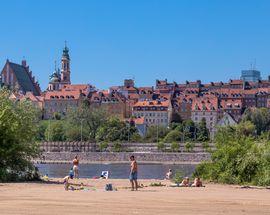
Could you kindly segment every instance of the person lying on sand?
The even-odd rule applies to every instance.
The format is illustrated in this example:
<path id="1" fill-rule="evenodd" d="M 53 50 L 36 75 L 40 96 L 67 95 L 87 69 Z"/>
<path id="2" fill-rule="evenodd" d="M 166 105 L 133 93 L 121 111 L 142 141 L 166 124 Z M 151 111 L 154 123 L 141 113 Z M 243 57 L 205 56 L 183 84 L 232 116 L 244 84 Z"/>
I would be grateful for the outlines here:
<path id="1" fill-rule="evenodd" d="M 189 178 L 187 177 L 185 177 L 179 186 L 184 187 L 188 187 L 189 185 Z"/>
<path id="2" fill-rule="evenodd" d="M 195 187 L 202 187 L 202 182 L 199 177 L 196 177 L 194 180 L 193 184 L 190 186 Z"/>

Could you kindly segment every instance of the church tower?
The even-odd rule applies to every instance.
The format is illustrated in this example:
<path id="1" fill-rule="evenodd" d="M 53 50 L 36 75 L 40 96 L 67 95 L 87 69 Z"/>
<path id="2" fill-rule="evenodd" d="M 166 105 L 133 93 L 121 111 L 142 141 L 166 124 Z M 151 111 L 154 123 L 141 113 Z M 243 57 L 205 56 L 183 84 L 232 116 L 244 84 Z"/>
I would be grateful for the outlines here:
<path id="1" fill-rule="evenodd" d="M 65 44 L 65 48 L 64 46 L 61 62 L 61 84 L 71 84 L 70 75 L 70 63 L 69 50 L 66 44 L 66 41 Z"/>

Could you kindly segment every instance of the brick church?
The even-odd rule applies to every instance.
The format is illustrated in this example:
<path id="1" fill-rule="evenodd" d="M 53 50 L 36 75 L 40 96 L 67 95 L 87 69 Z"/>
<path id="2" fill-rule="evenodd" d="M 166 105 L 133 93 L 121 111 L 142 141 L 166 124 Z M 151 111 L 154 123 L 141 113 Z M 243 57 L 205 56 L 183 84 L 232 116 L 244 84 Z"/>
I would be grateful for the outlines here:
<path id="1" fill-rule="evenodd" d="M 22 94 L 26 94 L 26 92 L 32 92 L 35 96 L 39 96 L 41 94 L 41 90 L 39 85 L 32 73 L 27 65 L 26 60 L 22 60 L 22 64 L 18 64 L 8 61 L 10 60 L 7 60 L 1 72 L 0 80 L 0 84 L 4 86 L 6 86 L 11 90 Z"/>

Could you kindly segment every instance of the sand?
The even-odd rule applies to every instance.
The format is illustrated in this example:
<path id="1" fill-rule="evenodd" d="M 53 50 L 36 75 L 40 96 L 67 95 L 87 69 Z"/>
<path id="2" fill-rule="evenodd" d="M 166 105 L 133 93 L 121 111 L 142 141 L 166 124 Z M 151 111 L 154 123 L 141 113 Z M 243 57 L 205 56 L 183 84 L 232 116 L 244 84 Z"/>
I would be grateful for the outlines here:
<path id="1" fill-rule="evenodd" d="M 90 214 L 100 214 L 104 215 L 111 214 L 118 215 L 141 214 L 145 215 L 156 214 L 179 214 L 204 215 L 233 214 L 237 215 L 248 214 L 256 215 L 261 214 L 270 214 L 270 190 L 266 189 L 242 189 L 238 186 L 208 184 L 203 188 L 186 188 L 158 187 L 145 187 L 136 192 L 133 192 L 126 188 L 130 183 L 126 180 L 106 180 L 94 179 L 88 180 L 84 179 L 75 182 L 78 183 L 82 181 L 86 184 L 90 185 L 89 190 L 83 191 L 65 191 L 62 184 L 28 183 L 14 183 L 0 184 L 0 215 L 10 214 L 37 215 Z M 111 183 L 119 190 L 109 192 L 104 190 L 105 183 Z M 156 180 L 142 180 L 139 182 L 148 185 Z M 161 182 L 169 185 L 170 183 L 162 180 Z"/>

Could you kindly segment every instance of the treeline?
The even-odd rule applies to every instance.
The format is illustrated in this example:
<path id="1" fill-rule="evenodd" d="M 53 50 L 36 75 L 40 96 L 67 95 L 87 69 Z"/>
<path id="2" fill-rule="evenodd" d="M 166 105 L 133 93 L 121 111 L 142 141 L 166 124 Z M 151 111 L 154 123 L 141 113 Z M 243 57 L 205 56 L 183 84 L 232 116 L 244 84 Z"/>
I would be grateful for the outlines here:
<path id="1" fill-rule="evenodd" d="M 36 141 L 79 141 L 102 142 L 165 142 L 163 143 L 198 141 L 202 142 L 209 140 L 209 132 L 206 126 L 205 119 L 196 126 L 192 120 L 169 124 L 171 125 L 167 127 L 161 126 L 151 126 L 147 128 L 146 136 L 142 137 L 140 136 L 132 120 L 128 122 L 122 121 L 115 117 L 106 115 L 105 111 L 101 109 L 91 109 L 86 103 L 76 110 L 69 110 L 66 116 L 62 119 L 56 114 L 53 120 L 42 120 L 39 122 L 38 131 L 36 137 Z"/>
<path id="2" fill-rule="evenodd" d="M 248 184 L 268 186 L 270 185 L 270 134 L 269 130 L 270 126 L 270 115 L 269 110 L 265 108 L 259 109 L 249 109 L 245 112 L 241 123 L 235 126 L 220 127 L 215 137 L 216 150 L 212 152 L 211 161 L 202 163 L 198 166 L 194 175 L 199 175 L 205 179 L 219 183 L 238 184 Z"/>

